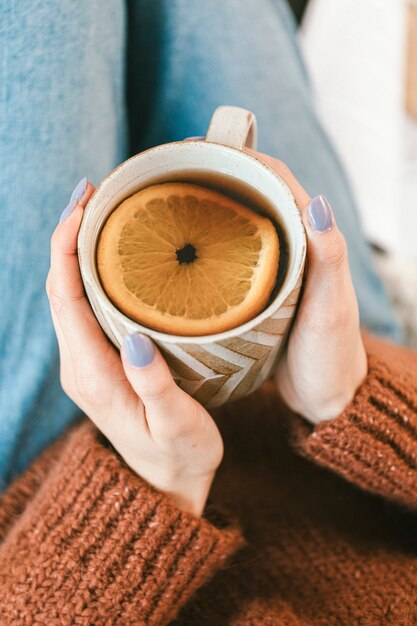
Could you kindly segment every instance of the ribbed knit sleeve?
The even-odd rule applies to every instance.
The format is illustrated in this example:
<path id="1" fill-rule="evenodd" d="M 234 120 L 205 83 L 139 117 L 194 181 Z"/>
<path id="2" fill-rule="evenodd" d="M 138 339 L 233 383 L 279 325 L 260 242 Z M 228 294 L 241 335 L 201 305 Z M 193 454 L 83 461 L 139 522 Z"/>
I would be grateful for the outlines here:
<path id="1" fill-rule="evenodd" d="M 28 504 L 35 495 L 46 476 L 53 467 L 55 462 L 59 458 L 64 442 L 62 438 L 47 448 L 38 458 L 37 461 L 30 466 L 19 479 L 14 482 L 4 493 L 0 494 L 0 547 L 6 536 L 8 531 L 12 528 L 14 523 L 23 512 Z"/>
<path id="2" fill-rule="evenodd" d="M 296 418 L 292 424 L 296 447 L 303 455 L 336 472 L 362 488 L 391 499 L 413 509 L 417 509 L 417 353 L 365 334 L 364 340 L 368 358 L 368 375 L 353 400 L 337 418 L 320 424 L 313 428 L 305 420 Z"/>
<path id="3" fill-rule="evenodd" d="M 14 506 L 9 505 L 12 521 L 0 547 L 1 626 L 33 624 L 135 624 L 165 624 L 172 620 L 194 592 L 218 570 L 224 566 L 228 558 L 243 542 L 239 531 L 220 516 L 216 522 L 192 516 L 177 509 L 166 496 L 156 491 L 127 468 L 90 424 L 86 422 L 70 433 L 48 472 L 41 468 L 28 473 L 18 480 L 2 502 L 14 501 Z M 42 475 L 43 479 L 32 497 L 20 499 L 18 493 L 27 494 Z"/>

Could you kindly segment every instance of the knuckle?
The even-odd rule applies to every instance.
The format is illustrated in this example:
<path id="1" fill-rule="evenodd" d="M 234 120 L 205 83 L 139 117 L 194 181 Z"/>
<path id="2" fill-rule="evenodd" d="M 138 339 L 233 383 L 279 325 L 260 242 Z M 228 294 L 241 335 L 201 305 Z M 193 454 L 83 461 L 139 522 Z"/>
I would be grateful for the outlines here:
<path id="1" fill-rule="evenodd" d="M 74 395 L 72 392 L 72 387 L 67 383 L 66 379 L 61 377 L 60 381 L 61 387 L 64 392 L 70 399 L 74 400 Z"/>
<path id="2" fill-rule="evenodd" d="M 341 234 L 340 236 L 336 238 L 332 246 L 327 249 L 325 255 L 325 261 L 327 265 L 332 267 L 335 271 L 340 270 L 344 267 L 345 262 L 347 258 L 347 246 L 344 238 Z"/>
<path id="3" fill-rule="evenodd" d="M 171 420 L 167 420 L 164 424 L 160 423 L 154 426 L 153 431 L 160 443 L 169 447 L 174 443 L 177 444 L 181 441 L 184 441 L 190 438 L 195 431 L 195 425 L 188 415 L 184 416 L 175 415 Z"/>
<path id="4" fill-rule="evenodd" d="M 88 372 L 86 373 L 78 372 L 75 380 L 76 394 L 79 399 L 84 405 L 97 407 L 102 405 L 104 399 L 102 386 L 99 378 L 93 373 Z"/>
<path id="5" fill-rule="evenodd" d="M 171 439 L 178 440 L 182 439 L 184 440 L 195 434 L 197 432 L 203 432 L 202 424 L 204 423 L 202 416 L 202 412 L 199 406 L 193 403 L 193 405 L 188 407 L 183 410 L 176 413 L 179 417 L 169 422 L 169 427 L 166 434 Z"/>
<path id="6" fill-rule="evenodd" d="M 178 440 L 179 439 L 185 439 L 190 436 L 191 433 L 194 432 L 194 427 L 193 420 L 188 418 L 183 418 L 181 419 L 176 419 L 172 421 L 168 430 L 167 435 L 172 439 Z"/>
<path id="7" fill-rule="evenodd" d="M 46 285 L 46 289 L 48 297 L 51 307 L 56 314 L 62 313 L 68 309 L 72 305 L 82 301 L 84 298 L 84 292 L 73 294 L 69 293 L 62 290 L 57 290 L 52 280 L 48 277 Z"/>
<path id="8" fill-rule="evenodd" d="M 57 229 L 56 228 L 51 237 L 50 244 L 51 251 L 52 255 L 53 253 L 58 251 L 60 247 L 60 236 Z"/>
<path id="9" fill-rule="evenodd" d="M 327 321 L 326 319 L 326 328 L 327 332 L 332 333 L 340 332 L 343 328 L 344 330 L 350 322 L 350 311 L 345 307 L 339 307 L 339 309 L 333 313 Z"/>
<path id="10" fill-rule="evenodd" d="M 339 306 L 335 309 L 331 308 L 324 314 L 320 311 L 311 313 L 309 322 L 311 330 L 318 334 L 325 334 L 326 337 L 330 337 L 338 333 L 349 324 L 351 320 L 351 312 L 347 307 Z"/>
<path id="11" fill-rule="evenodd" d="M 142 393 L 143 397 L 148 401 L 159 403 L 167 400 L 172 393 L 175 384 L 173 380 L 169 378 L 157 382 L 159 383 L 155 386 L 154 381 L 149 381 L 150 384 L 146 384 L 143 386 Z"/>
<path id="12" fill-rule="evenodd" d="M 60 293 L 58 293 L 54 287 L 50 282 L 48 286 L 47 291 L 48 296 L 51 307 L 54 311 L 54 312 L 58 314 L 63 312 L 67 307 L 67 298 Z"/>
<path id="13" fill-rule="evenodd" d="M 73 387 L 72 383 L 67 374 L 67 373 L 63 367 L 61 367 L 60 372 L 60 383 L 63 390 L 67 396 L 73 400 L 75 400 L 75 395 L 73 392 Z"/>

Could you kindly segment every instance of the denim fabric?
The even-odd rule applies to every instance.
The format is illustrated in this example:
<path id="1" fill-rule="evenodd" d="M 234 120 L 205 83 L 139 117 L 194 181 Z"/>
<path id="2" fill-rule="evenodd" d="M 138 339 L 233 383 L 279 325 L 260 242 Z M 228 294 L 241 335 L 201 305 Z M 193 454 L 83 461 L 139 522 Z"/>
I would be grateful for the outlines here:
<path id="1" fill-rule="evenodd" d="M 215 0 L 206 3 L 189 0 L 110 0 L 75 0 L 57 3 L 53 0 L 3 0 L 0 6 L 0 230 L 1 259 L 0 272 L 1 313 L 0 324 L 0 484 L 1 488 L 78 415 L 77 409 L 60 389 L 58 352 L 44 287 L 49 264 L 49 239 L 74 185 L 83 175 L 96 184 L 130 153 L 163 142 L 204 134 L 213 109 L 220 104 L 237 104 L 256 112 L 260 128 L 259 148 L 286 161 L 311 194 L 325 193 L 333 207 L 339 224 L 346 235 L 363 324 L 376 332 L 398 340 L 400 335 L 380 282 L 371 267 L 368 249 L 361 232 L 355 203 L 338 160 L 316 116 L 307 79 L 298 49 L 293 18 L 283 0 Z"/>
<path id="2" fill-rule="evenodd" d="M 124 100 L 125 34 L 125 7 L 123 1 L 80 0 L 57 2 L 53 0 L 4 0 L 0 5 L 0 285 L 1 300 L 0 335 L 1 372 L 0 381 L 0 487 L 4 485 L 69 424 L 79 412 L 60 388 L 58 351 L 44 286 L 49 266 L 49 239 L 74 186 L 83 174 L 96 183 L 126 156 L 126 118 Z"/>

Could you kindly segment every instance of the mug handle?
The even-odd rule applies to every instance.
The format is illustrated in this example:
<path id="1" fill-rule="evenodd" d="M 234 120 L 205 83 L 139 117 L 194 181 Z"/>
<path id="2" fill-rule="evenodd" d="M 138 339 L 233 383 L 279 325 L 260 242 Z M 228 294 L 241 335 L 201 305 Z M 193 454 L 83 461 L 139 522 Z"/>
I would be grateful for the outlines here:
<path id="1" fill-rule="evenodd" d="M 228 146 L 239 149 L 246 147 L 256 149 L 257 141 L 257 124 L 255 115 L 251 111 L 235 106 L 219 106 L 215 111 L 211 119 L 206 135 L 205 140 L 209 142 L 219 143 Z"/>

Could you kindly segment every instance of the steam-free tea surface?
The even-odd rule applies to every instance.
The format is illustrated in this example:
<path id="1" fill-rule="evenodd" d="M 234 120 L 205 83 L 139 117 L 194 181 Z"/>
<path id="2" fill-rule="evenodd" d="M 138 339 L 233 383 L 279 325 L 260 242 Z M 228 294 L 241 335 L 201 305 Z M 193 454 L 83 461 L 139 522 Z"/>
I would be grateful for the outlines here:
<path id="1" fill-rule="evenodd" d="M 279 261 L 279 242 L 277 232 L 271 220 L 221 193 L 202 186 L 179 182 L 153 185 L 134 194 L 119 205 L 106 221 L 99 239 L 97 251 L 97 266 L 102 286 L 115 305 L 130 318 L 142 324 L 166 333 L 189 336 L 204 335 L 225 331 L 245 323 L 261 312 L 268 302 L 276 280 Z"/>

